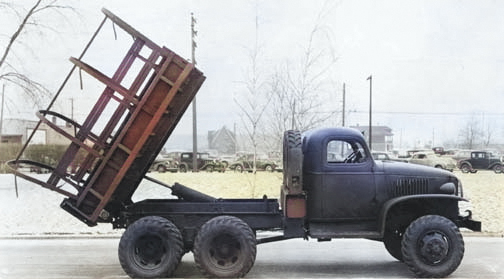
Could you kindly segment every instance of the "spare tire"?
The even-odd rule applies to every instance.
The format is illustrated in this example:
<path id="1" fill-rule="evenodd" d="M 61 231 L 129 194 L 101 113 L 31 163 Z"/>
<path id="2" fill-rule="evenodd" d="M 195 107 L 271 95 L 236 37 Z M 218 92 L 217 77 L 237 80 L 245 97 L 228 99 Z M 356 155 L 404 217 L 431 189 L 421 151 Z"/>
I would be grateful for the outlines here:
<path id="1" fill-rule="evenodd" d="M 302 171 L 303 157 L 302 148 L 301 135 L 300 131 L 294 130 L 289 130 L 284 133 L 283 144 L 283 154 L 284 182 L 285 187 L 288 189 L 288 194 L 298 194 L 302 193 L 302 184 L 303 186 Z"/>

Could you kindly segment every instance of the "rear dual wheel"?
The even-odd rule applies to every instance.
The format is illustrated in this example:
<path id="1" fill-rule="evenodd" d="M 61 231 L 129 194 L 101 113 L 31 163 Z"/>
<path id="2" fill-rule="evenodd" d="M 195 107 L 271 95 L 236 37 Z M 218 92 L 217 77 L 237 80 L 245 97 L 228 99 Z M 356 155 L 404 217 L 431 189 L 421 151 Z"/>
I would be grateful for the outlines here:
<path id="1" fill-rule="evenodd" d="M 202 226 L 195 239 L 193 252 L 195 261 L 201 272 L 210 277 L 231 278 L 241 277 L 245 276 L 254 264 L 256 255 L 256 242 L 254 233 L 248 225 L 240 219 L 233 216 L 218 216 L 208 221 Z"/>
<path id="2" fill-rule="evenodd" d="M 121 238 L 118 251 L 120 264 L 125 272 L 132 278 L 153 278 L 170 277 L 177 267 L 184 253 L 183 240 L 179 230 L 173 223 L 166 219 L 158 216 L 147 216 L 136 221 L 128 227 Z"/>

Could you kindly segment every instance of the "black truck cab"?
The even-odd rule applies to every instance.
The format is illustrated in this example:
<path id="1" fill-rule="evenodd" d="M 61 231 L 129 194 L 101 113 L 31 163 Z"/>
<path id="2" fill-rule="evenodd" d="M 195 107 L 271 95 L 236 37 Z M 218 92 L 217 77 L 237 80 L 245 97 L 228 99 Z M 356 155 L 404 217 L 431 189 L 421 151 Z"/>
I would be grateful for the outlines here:
<path id="1" fill-rule="evenodd" d="M 327 128 L 309 131 L 303 135 L 301 147 L 303 160 L 302 171 L 303 190 L 301 194 L 306 196 L 306 223 L 311 237 L 319 238 L 334 237 L 353 237 L 384 238 L 387 218 L 396 218 L 396 214 L 402 214 L 401 219 L 408 219 L 403 222 L 410 222 L 425 214 L 439 214 L 472 229 L 478 229 L 478 225 L 459 219 L 458 202 L 463 202 L 461 183 L 453 173 L 430 167 L 392 161 L 374 161 L 363 136 L 359 131 L 346 128 Z"/>

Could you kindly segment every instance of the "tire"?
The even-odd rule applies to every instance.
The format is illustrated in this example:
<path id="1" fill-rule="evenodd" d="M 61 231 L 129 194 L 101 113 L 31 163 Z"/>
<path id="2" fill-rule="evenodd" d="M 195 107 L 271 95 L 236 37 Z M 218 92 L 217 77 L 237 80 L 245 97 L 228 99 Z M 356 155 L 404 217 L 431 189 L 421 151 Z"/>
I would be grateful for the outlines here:
<path id="1" fill-rule="evenodd" d="M 179 171 L 182 173 L 186 173 L 187 171 L 187 167 L 184 165 L 180 165 L 179 167 Z"/>
<path id="2" fill-rule="evenodd" d="M 502 173 L 503 171 L 503 166 L 499 164 L 498 164 L 494 166 L 493 166 L 492 170 L 496 173 Z"/>
<path id="3" fill-rule="evenodd" d="M 417 219 L 410 224 L 403 237 L 402 244 L 402 250 L 404 262 L 408 265 L 409 269 L 418 277 L 445 277 L 455 271 L 460 264 L 464 254 L 464 243 L 458 227 L 450 220 L 444 217 L 436 215 L 427 215 Z"/>
<path id="4" fill-rule="evenodd" d="M 162 165 L 160 165 L 157 167 L 157 171 L 161 173 L 165 173 L 167 170 L 166 166 Z"/>
<path id="5" fill-rule="evenodd" d="M 271 165 L 266 165 L 265 167 L 265 171 L 269 172 L 273 172 L 274 169 L 273 168 Z"/>
<path id="6" fill-rule="evenodd" d="M 193 251 L 195 262 L 201 272 L 210 277 L 231 278 L 242 277 L 246 275 L 254 264 L 256 255 L 256 242 L 254 233 L 248 225 L 240 219 L 233 216 L 221 216 L 211 219 L 202 226 L 195 239 Z"/>
<path id="7" fill-rule="evenodd" d="M 213 172 L 214 171 L 214 167 L 210 165 L 211 166 L 208 166 L 204 169 L 208 172 Z"/>
<path id="8" fill-rule="evenodd" d="M 180 232 L 174 224 L 167 219 L 157 216 L 148 216 L 140 219 L 129 226 L 121 237 L 118 251 L 120 264 L 125 272 L 132 278 L 152 278 L 167 277 L 171 276 L 179 264 L 184 253 L 183 240 Z"/>
<path id="9" fill-rule="evenodd" d="M 461 172 L 463 173 L 467 173 L 471 172 L 471 166 L 470 168 L 469 164 L 465 163 L 461 165 L 460 168 Z"/>
<path id="10" fill-rule="evenodd" d="M 235 168 L 235 171 L 242 173 L 244 169 L 241 165 L 237 165 Z"/>
<path id="11" fill-rule="evenodd" d="M 289 194 L 298 194 L 302 192 L 303 179 L 302 175 L 302 171 L 303 157 L 301 145 L 301 133 L 296 130 L 289 130 L 284 133 L 283 144 L 283 156 L 284 178 L 284 184 L 289 190 Z"/>

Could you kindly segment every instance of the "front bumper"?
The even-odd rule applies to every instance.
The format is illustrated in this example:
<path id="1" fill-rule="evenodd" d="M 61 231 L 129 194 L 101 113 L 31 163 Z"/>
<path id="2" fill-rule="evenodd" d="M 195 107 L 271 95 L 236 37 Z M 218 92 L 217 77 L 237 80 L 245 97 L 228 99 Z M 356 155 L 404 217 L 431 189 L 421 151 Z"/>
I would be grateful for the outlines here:
<path id="1" fill-rule="evenodd" d="M 469 229 L 473 231 L 481 232 L 481 222 L 479 221 L 472 220 L 471 215 L 470 213 L 468 216 L 459 216 L 457 220 L 457 226 L 459 227 L 463 227 Z"/>
<path id="2" fill-rule="evenodd" d="M 458 227 L 463 227 L 471 230 L 474 231 L 480 232 L 481 230 L 481 222 L 473 220 L 472 217 L 472 205 L 469 201 L 465 200 L 463 201 L 459 201 L 458 205 L 459 207 L 459 215 L 456 222 Z"/>

